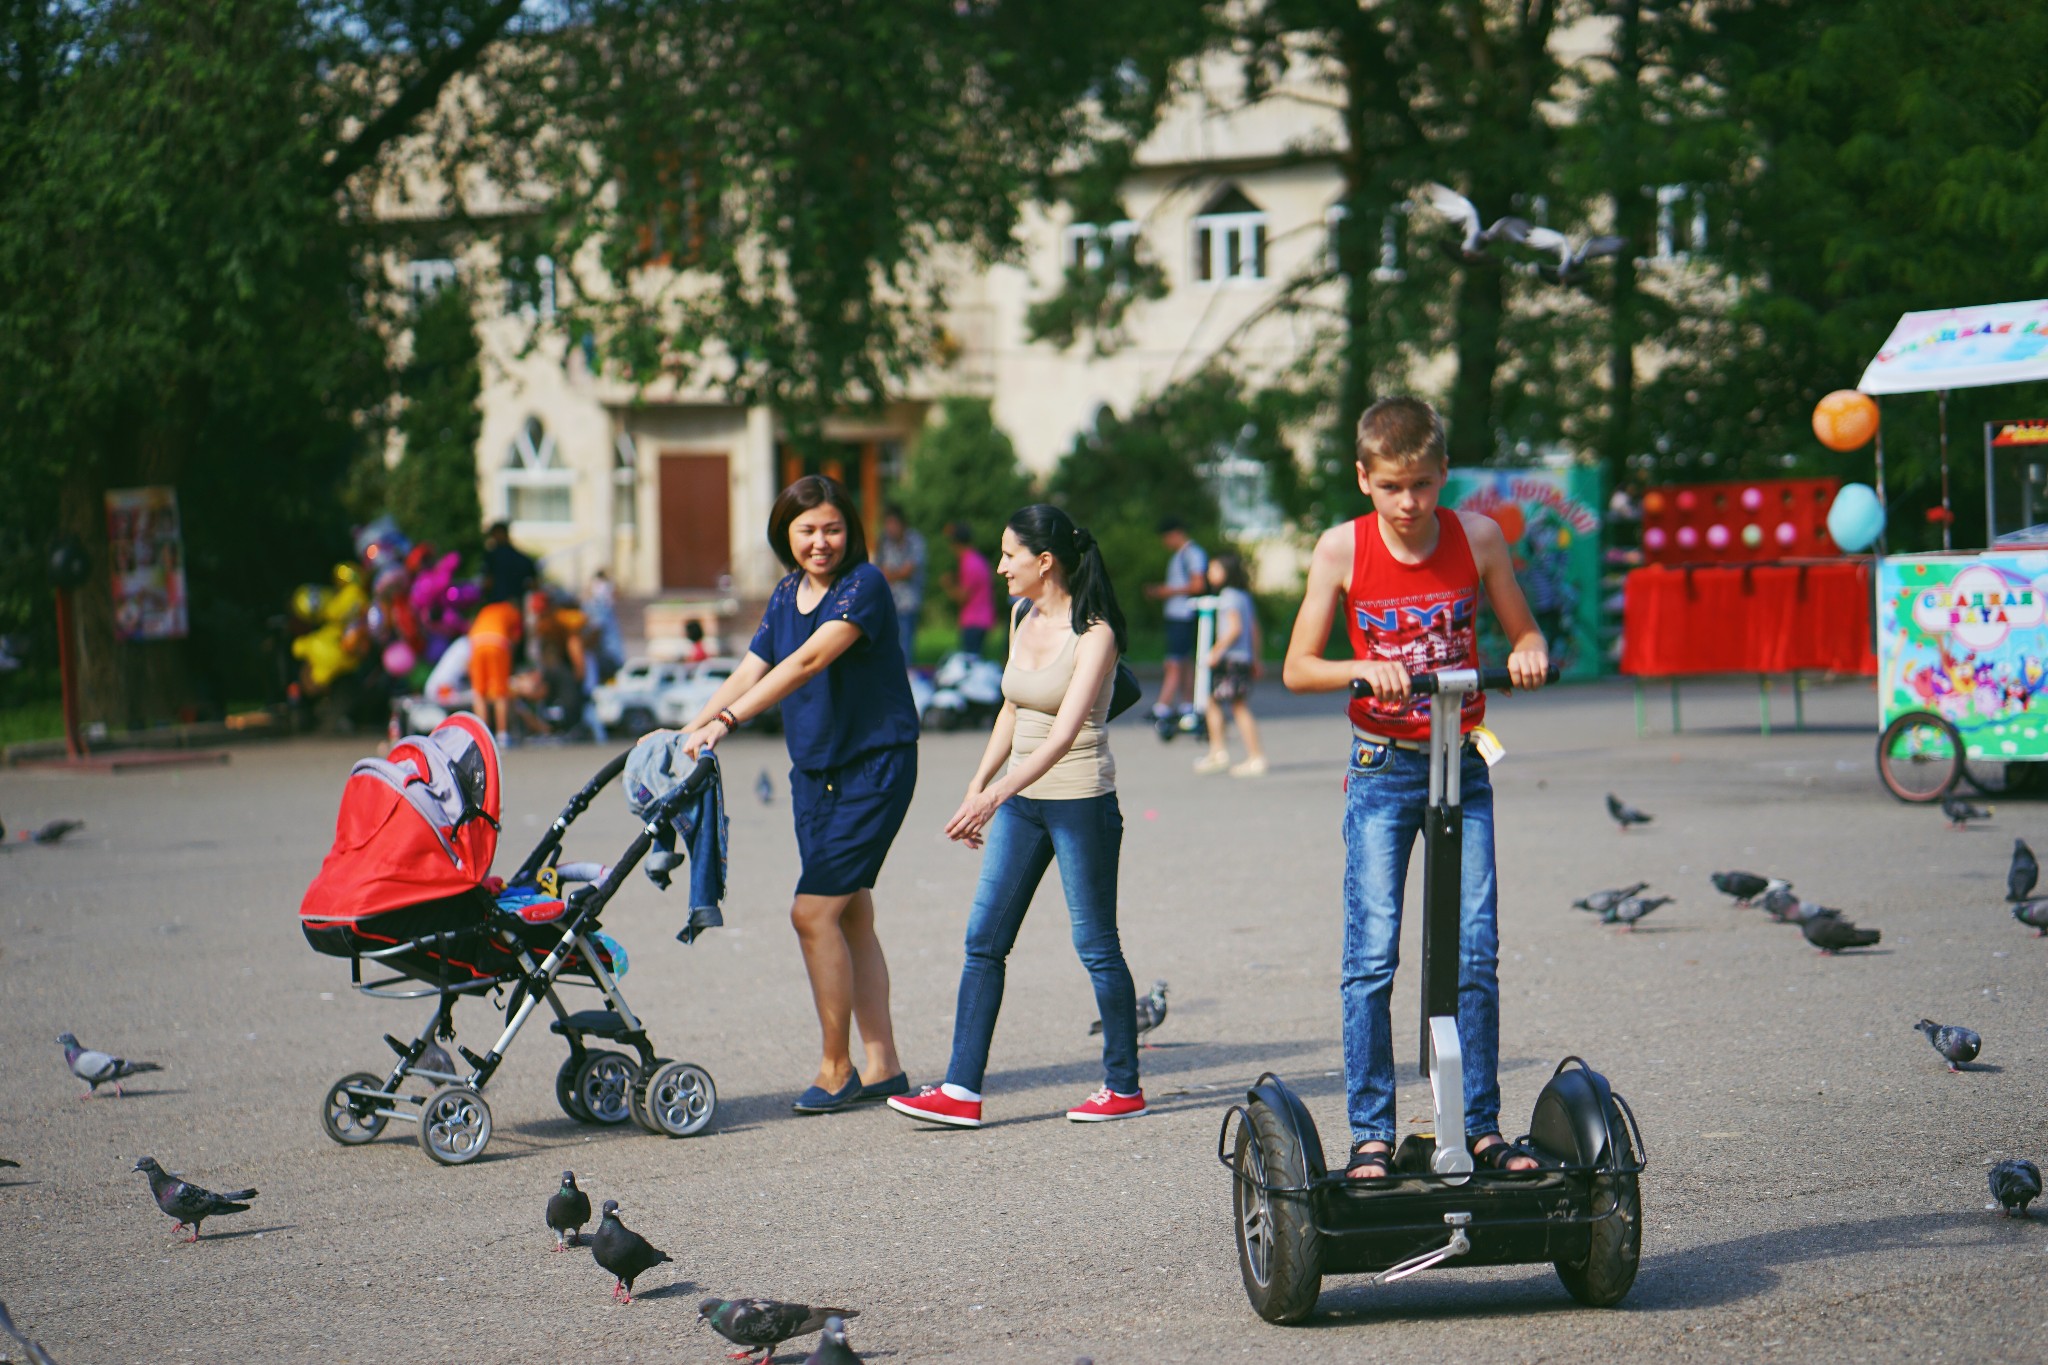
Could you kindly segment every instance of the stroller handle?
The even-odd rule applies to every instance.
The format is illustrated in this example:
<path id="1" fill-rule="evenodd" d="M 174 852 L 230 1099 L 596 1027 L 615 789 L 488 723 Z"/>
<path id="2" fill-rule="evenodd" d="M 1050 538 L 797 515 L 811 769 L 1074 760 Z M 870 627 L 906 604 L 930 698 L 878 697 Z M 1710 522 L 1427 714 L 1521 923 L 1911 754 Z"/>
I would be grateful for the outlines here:
<path id="1" fill-rule="evenodd" d="M 1508 669 L 1504 667 L 1445 670 L 1438 672 L 1412 674 L 1410 681 L 1411 692 L 1417 695 L 1434 695 L 1441 690 L 1470 691 L 1497 690 L 1512 690 L 1514 684 Z M 1353 678 L 1349 689 L 1352 696 L 1361 697 L 1371 695 L 1371 686 L 1363 679 Z M 1560 668 L 1553 663 L 1545 670 L 1546 683 L 1556 683 L 1560 677 Z M 1440 686 L 1440 681 L 1449 685 L 1447 689 Z"/>

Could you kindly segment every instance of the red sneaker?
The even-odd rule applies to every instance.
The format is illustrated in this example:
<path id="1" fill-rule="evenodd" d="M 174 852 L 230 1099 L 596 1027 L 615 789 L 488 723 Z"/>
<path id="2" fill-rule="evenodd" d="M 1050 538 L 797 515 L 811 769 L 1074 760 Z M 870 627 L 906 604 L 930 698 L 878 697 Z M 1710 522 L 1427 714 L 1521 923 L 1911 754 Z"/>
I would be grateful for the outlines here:
<path id="1" fill-rule="evenodd" d="M 964 1128 L 977 1128 L 981 1126 L 981 1102 L 957 1100 L 947 1095 L 939 1086 L 927 1086 L 914 1096 L 890 1096 L 886 1102 L 890 1108 L 919 1120 Z"/>
<path id="2" fill-rule="evenodd" d="M 1077 1122 L 1099 1122 L 1141 1116 L 1147 1112 L 1143 1095 L 1121 1096 L 1105 1086 L 1097 1091 L 1083 1104 L 1067 1111 L 1067 1118 Z"/>

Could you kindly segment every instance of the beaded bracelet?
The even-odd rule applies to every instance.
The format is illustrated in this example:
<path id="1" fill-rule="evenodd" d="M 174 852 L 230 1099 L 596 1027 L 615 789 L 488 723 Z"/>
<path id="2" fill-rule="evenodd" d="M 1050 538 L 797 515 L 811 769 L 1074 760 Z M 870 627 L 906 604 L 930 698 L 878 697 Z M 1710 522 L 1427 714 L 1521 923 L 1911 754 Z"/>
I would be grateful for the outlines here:
<path id="1" fill-rule="evenodd" d="M 740 722 L 734 713 L 728 708 L 721 708 L 715 717 L 726 725 L 729 731 L 735 731 L 740 728 Z"/>

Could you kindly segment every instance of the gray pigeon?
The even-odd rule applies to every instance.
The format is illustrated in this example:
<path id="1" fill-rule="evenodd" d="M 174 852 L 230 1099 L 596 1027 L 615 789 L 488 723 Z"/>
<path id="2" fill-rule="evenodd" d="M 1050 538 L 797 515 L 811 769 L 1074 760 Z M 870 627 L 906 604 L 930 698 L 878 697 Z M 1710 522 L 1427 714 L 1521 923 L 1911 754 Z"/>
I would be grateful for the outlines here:
<path id="1" fill-rule="evenodd" d="M 54 1365 L 53 1358 L 37 1343 L 29 1338 L 16 1327 L 4 1304 L 0 1304 L 0 1332 L 22 1349 L 21 1359 L 28 1365 Z M 10 1352 L 6 1359 L 14 1358 Z M 2036 1183 L 2038 1189 L 2038 1177 Z"/>
<path id="2" fill-rule="evenodd" d="M 112 1084 L 118 1097 L 122 1094 L 121 1081 L 136 1074 L 161 1071 L 160 1064 L 148 1062 L 133 1062 L 107 1053 L 84 1048 L 75 1035 L 65 1031 L 56 1040 L 63 1046 L 67 1065 L 74 1075 L 89 1084 L 85 1098 L 91 1098 L 100 1084 Z"/>
<path id="3" fill-rule="evenodd" d="M 1435 182 L 1425 182 L 1420 190 L 1430 207 L 1447 218 L 1461 230 L 1460 254 L 1468 261 L 1485 260 L 1488 247 L 1494 242 L 1508 236 L 1514 225 L 1527 226 L 1518 219 L 1503 218 L 1482 229 L 1480 212 L 1469 199 L 1451 188 Z"/>
<path id="4" fill-rule="evenodd" d="M 1992 816 L 1992 809 L 1979 807 L 1951 791 L 1941 799 L 1940 806 L 1952 829 L 1964 829 L 1972 820 L 1989 820 Z"/>
<path id="5" fill-rule="evenodd" d="M 760 772 L 755 785 L 755 793 L 760 803 L 764 805 L 773 805 L 775 790 L 774 785 L 768 770 L 764 768 Z"/>
<path id="6" fill-rule="evenodd" d="M 1168 983 L 1163 979 L 1155 980 L 1150 994 L 1138 998 L 1135 1003 L 1137 1034 L 1140 1038 L 1159 1027 L 1167 1017 L 1168 1009 L 1167 1001 Z M 1090 1025 L 1090 1035 L 1099 1035 L 1102 1031 L 1102 1023 L 1099 1019 Z M 1149 1048 L 1150 1044 L 1140 1045 Z"/>
<path id="7" fill-rule="evenodd" d="M 1848 949 L 1876 946 L 1881 940 L 1881 930 L 1860 928 L 1836 910 L 1815 906 L 1801 921 L 1802 933 L 1808 942 L 1825 954 L 1832 955 Z"/>
<path id="8" fill-rule="evenodd" d="M 605 1200 L 599 1227 L 589 1240 L 595 1262 L 616 1278 L 613 1299 L 630 1305 L 632 1285 L 639 1275 L 659 1264 L 673 1261 L 668 1254 L 654 1247 L 642 1236 L 625 1227 L 617 1216 L 617 1200 Z"/>
<path id="9" fill-rule="evenodd" d="M 461 1076 L 451 1055 L 436 1042 L 430 1042 L 413 1063 L 415 1070 L 424 1070 L 446 1075 Z"/>
<path id="10" fill-rule="evenodd" d="M 1998 1162 L 1991 1168 L 1988 1178 L 1990 1192 L 2002 1207 L 2004 1216 L 2010 1216 L 2028 1217 L 2028 1204 L 2042 1194 L 2042 1179 L 2039 1169 L 2030 1161 L 2009 1159 Z"/>
<path id="11" fill-rule="evenodd" d="M 2030 899 L 2020 901 L 2012 905 L 2012 913 L 2015 920 L 2036 930 L 2038 936 L 2048 936 L 2048 899 Z"/>
<path id="12" fill-rule="evenodd" d="M 1962 1063 L 1970 1062 L 1978 1056 L 1981 1050 L 1981 1037 L 1974 1031 L 1964 1026 L 1940 1025 L 1924 1018 L 1914 1025 L 1944 1059 L 1950 1072 L 1959 1072 Z"/>
<path id="13" fill-rule="evenodd" d="M 73 819 L 57 819 L 48 822 L 36 830 L 24 832 L 19 835 L 20 839 L 38 844 L 56 844 L 73 832 L 83 827 L 84 821 Z"/>
<path id="14" fill-rule="evenodd" d="M 2030 896 L 2039 878 L 2039 865 L 2030 849 L 2023 839 L 2016 838 L 2008 873 L 2007 898 L 2008 902 L 2022 902 Z"/>
<path id="15" fill-rule="evenodd" d="M 1774 880 L 1750 872 L 1738 871 L 1717 872 L 1710 874 L 1710 881 L 1716 889 L 1735 898 L 1737 905 L 1747 905 L 1775 884 Z"/>
<path id="16" fill-rule="evenodd" d="M 1608 793 L 1605 799 L 1608 813 L 1616 822 L 1622 832 L 1626 833 L 1632 825 L 1649 823 L 1653 820 L 1652 816 L 1622 801 L 1614 793 Z"/>
<path id="17" fill-rule="evenodd" d="M 1629 245 L 1626 238 L 1609 234 L 1594 235 L 1575 247 L 1564 233 L 1543 226 L 1533 226 L 1519 218 L 1504 221 L 1504 235 L 1535 252 L 1555 256 L 1555 263 L 1539 270 L 1543 277 L 1559 284 L 1574 283 L 1586 261 L 1620 254 Z"/>
<path id="18" fill-rule="evenodd" d="M 783 1341 L 823 1329 L 831 1318 L 848 1319 L 859 1316 L 859 1311 L 836 1307 L 818 1307 L 759 1298 L 731 1300 L 708 1297 L 700 1302 L 699 1321 L 707 1321 L 721 1336 L 746 1350 L 733 1354 L 751 1356 L 755 1350 L 763 1352 L 762 1365 L 771 1359 L 775 1350 Z"/>
<path id="19" fill-rule="evenodd" d="M 1653 897 L 1631 896 L 1612 907 L 1602 918 L 1602 924 L 1620 924 L 1626 930 L 1631 931 L 1636 923 L 1656 909 L 1672 901 L 1674 897 Z"/>
<path id="20" fill-rule="evenodd" d="M 564 1170 L 560 1188 L 547 1202 L 545 1213 L 546 1225 L 555 1232 L 557 1244 L 553 1251 L 559 1252 L 570 1242 L 581 1243 L 581 1227 L 589 1221 L 591 1208 L 587 1194 L 577 1186 L 573 1171 Z"/>
<path id="21" fill-rule="evenodd" d="M 1648 882 L 1639 882 L 1630 886 L 1597 891 L 1573 902 L 1574 908 L 1600 914 L 1604 914 L 1622 901 L 1639 894 L 1649 886 Z"/>
<path id="22" fill-rule="evenodd" d="M 827 1318 L 818 1346 L 806 1359 L 804 1365 L 856 1365 L 860 1357 L 849 1348 L 846 1340 L 844 1320 L 836 1314 Z"/>
<path id="23" fill-rule="evenodd" d="M 201 1224 L 205 1218 L 247 1211 L 248 1203 L 259 1192 L 253 1188 L 219 1194 L 191 1184 L 165 1171 L 152 1157 L 142 1156 L 131 1169 L 146 1173 L 155 1202 L 163 1212 L 177 1220 L 176 1230 L 184 1230 L 189 1224 L 192 1233 L 189 1243 L 199 1240 Z"/>
<path id="24" fill-rule="evenodd" d="M 1791 890 L 1790 885 L 1776 885 L 1766 891 L 1762 899 L 1762 907 L 1773 919 L 1781 923 L 1798 924 L 1803 918 L 1803 906 L 1799 899 Z"/>

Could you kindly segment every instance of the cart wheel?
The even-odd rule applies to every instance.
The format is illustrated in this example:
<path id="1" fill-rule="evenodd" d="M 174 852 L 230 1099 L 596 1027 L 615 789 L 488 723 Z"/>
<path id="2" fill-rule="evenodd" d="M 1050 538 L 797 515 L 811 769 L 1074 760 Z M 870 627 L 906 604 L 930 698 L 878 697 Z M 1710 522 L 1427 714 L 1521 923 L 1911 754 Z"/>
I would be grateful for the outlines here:
<path id="1" fill-rule="evenodd" d="M 1927 803 L 1939 800 L 1953 789 L 1965 770 L 1965 748 L 1959 732 L 1950 722 L 1930 712 L 1910 712 L 1895 719 L 1883 732 L 1877 746 L 1877 765 L 1882 783 L 1900 802 Z"/>
<path id="2" fill-rule="evenodd" d="M 1574 1299 L 1587 1306 L 1606 1307 L 1621 1301 L 1632 1285 L 1640 1262 L 1641 1210 L 1638 1177 L 1634 1172 L 1596 1175 L 1592 1191 L 1592 1211 L 1595 1215 L 1612 1214 L 1591 1225 L 1585 1258 L 1574 1262 L 1560 1260 L 1554 1264 L 1558 1277 Z M 1617 1166 L 1633 1166 L 1636 1160 L 1628 1125 L 1618 1106 L 1609 1103 L 1608 1114 L 1614 1146 L 1610 1157 Z"/>
<path id="3" fill-rule="evenodd" d="M 465 1085 L 448 1085 L 436 1089 L 423 1104 L 419 1122 L 419 1141 L 431 1159 L 442 1165 L 466 1164 L 481 1155 L 491 1136 L 492 1122 L 490 1110 L 479 1092 Z"/>
<path id="4" fill-rule="evenodd" d="M 1270 1195 L 1265 1187 L 1306 1185 L 1304 1157 L 1288 1127 L 1265 1103 L 1249 1104 L 1238 1131 L 1234 1157 L 1234 1209 L 1241 1276 L 1253 1309 L 1265 1320 L 1279 1324 L 1301 1323 L 1312 1312 L 1321 1291 L 1320 1242 L 1306 1195 Z"/>
<path id="5" fill-rule="evenodd" d="M 658 1057 L 638 1069 L 635 1082 L 628 1092 L 631 1119 L 647 1131 L 658 1134 L 664 1132 L 655 1122 L 648 1110 L 646 1102 L 647 1082 L 656 1071 L 670 1063 L 671 1059 Z"/>
<path id="6" fill-rule="evenodd" d="M 709 1072 L 694 1063 L 665 1061 L 653 1071 L 640 1091 L 643 1110 L 649 1117 L 651 1130 L 673 1137 L 693 1136 L 708 1127 L 715 1113 L 717 1102 L 715 1085 Z"/>
<path id="7" fill-rule="evenodd" d="M 586 1124 L 595 1122 L 588 1109 L 584 1107 L 576 1092 L 576 1075 L 587 1053 L 572 1053 L 559 1068 L 555 1082 L 555 1091 L 559 1106 L 568 1117 L 577 1122 Z"/>
<path id="8" fill-rule="evenodd" d="M 323 1129 L 332 1140 L 343 1145 L 361 1145 L 373 1141 L 387 1125 L 388 1117 L 376 1111 L 377 1104 L 348 1094 L 349 1087 L 364 1087 L 381 1091 L 384 1087 L 383 1078 L 367 1073 L 349 1073 L 334 1083 L 323 1099 L 320 1114 Z"/>
<path id="9" fill-rule="evenodd" d="M 586 1053 L 572 1084 L 577 1101 L 588 1113 L 590 1122 L 605 1125 L 623 1124 L 632 1117 L 630 1095 L 637 1080 L 639 1069 L 636 1060 L 624 1054 L 606 1051 L 591 1051 Z"/>

